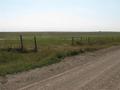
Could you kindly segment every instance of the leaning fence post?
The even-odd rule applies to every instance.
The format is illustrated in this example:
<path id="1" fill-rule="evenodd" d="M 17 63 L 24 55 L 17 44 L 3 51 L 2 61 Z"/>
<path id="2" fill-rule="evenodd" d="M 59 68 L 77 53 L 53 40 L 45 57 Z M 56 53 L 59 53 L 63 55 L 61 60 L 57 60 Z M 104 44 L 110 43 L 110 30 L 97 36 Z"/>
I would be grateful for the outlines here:
<path id="1" fill-rule="evenodd" d="M 34 51 L 37 52 L 38 50 L 37 43 L 36 36 L 34 36 Z"/>
<path id="2" fill-rule="evenodd" d="M 23 39 L 21 34 L 20 37 L 20 50 L 23 51 Z"/>

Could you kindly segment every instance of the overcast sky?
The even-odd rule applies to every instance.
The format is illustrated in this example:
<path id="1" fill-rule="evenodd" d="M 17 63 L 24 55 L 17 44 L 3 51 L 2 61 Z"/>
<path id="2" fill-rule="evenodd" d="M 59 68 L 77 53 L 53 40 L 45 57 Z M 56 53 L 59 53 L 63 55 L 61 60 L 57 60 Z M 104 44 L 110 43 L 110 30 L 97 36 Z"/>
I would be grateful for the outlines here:
<path id="1" fill-rule="evenodd" d="M 119 31 L 120 29 L 120 0 L 0 0 L 0 31 L 19 31 L 23 30 L 24 31 L 33 31 L 31 30 L 42 31 L 44 30 L 49 31 L 58 31 L 56 30 L 63 31 L 71 31 L 69 30 L 78 31 L 82 31 L 105 30 L 111 31 L 111 30 L 115 31 Z"/>

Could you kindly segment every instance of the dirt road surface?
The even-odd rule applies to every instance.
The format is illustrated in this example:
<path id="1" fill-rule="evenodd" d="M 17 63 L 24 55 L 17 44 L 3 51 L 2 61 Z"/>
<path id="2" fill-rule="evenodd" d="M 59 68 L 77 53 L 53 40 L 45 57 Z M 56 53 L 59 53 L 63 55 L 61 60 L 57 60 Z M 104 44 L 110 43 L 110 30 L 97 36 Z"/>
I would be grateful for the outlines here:
<path id="1" fill-rule="evenodd" d="M 3 90 L 120 90 L 120 47 L 114 47 L 107 49 L 98 51 L 93 53 L 89 53 L 82 55 L 80 55 L 73 57 L 66 58 L 64 61 L 58 64 L 56 64 L 52 66 L 46 67 L 46 68 L 48 75 L 42 79 L 39 78 L 40 76 L 37 75 L 36 78 L 38 76 L 38 80 L 35 80 L 35 75 L 32 76 L 33 78 L 31 80 L 26 80 L 26 82 L 20 83 L 20 81 L 18 78 L 22 77 L 20 78 L 26 79 L 23 77 L 24 73 L 20 75 L 14 75 L 14 77 L 15 79 L 10 78 L 13 76 L 7 76 L 8 81 L 4 84 L 4 88 L 0 88 Z M 15 84 L 15 80 L 17 79 L 19 81 L 18 84 Z M 45 70 L 45 68 L 38 71 L 40 72 L 39 74 L 44 71 L 41 71 L 44 70 Z M 31 72 L 26 72 L 26 74 L 30 73 L 28 74 L 35 72 L 33 71 L 29 71 Z M 48 73 L 48 70 L 49 71 L 50 69 L 52 73 L 53 74 Z M 11 86 L 9 85 L 14 85 L 13 87 L 9 87 Z M 27 81 L 30 83 L 25 84 Z M 31 77 L 28 75 L 26 77 Z M 61 70 L 62 68 L 63 65 L 63 70 Z M 35 82 L 30 82 L 30 81 L 34 81 Z M 11 84 L 10 83 L 10 82 L 14 82 Z M 63 64 L 64 62 L 64 66 Z M 58 69 L 58 73 L 57 71 Z M 45 72 L 43 73 L 45 74 Z M 66 66 L 67 65 L 69 66 Z M 49 70 L 48 69 L 49 67 Z M 6 87 L 8 88 L 5 88 Z"/>

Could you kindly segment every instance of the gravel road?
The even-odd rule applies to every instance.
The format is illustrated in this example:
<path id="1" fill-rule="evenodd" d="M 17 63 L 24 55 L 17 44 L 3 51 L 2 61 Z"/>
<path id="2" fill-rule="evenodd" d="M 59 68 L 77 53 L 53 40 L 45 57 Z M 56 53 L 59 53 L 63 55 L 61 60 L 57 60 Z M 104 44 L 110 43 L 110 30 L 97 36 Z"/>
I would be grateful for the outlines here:
<path id="1" fill-rule="evenodd" d="M 36 69 L 36 72 L 35 70 L 27 72 L 24 72 L 20 74 L 14 75 L 8 75 L 7 77 L 8 81 L 5 83 L 3 88 L 0 89 L 3 90 L 120 90 L 120 47 L 113 47 L 111 48 L 102 50 L 91 53 L 87 53 L 82 55 L 79 55 L 74 57 L 70 57 L 66 58 L 63 62 L 47 67 L 45 67 L 41 69 Z M 28 79 L 28 77 L 32 77 L 32 79 Z M 26 81 L 21 81 L 24 80 Z M 33 73 L 34 71 L 34 75 Z"/>

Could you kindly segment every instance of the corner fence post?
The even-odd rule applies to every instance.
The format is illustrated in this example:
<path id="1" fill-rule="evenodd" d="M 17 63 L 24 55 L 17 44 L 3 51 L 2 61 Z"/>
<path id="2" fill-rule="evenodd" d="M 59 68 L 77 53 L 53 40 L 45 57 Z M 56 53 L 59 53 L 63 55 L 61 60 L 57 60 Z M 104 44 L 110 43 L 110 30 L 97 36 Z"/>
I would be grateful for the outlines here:
<path id="1" fill-rule="evenodd" d="M 38 50 L 37 43 L 36 36 L 34 36 L 34 51 L 37 52 Z"/>
<path id="2" fill-rule="evenodd" d="M 20 49 L 22 52 L 24 47 L 23 46 L 23 39 L 21 34 L 20 36 Z"/>

